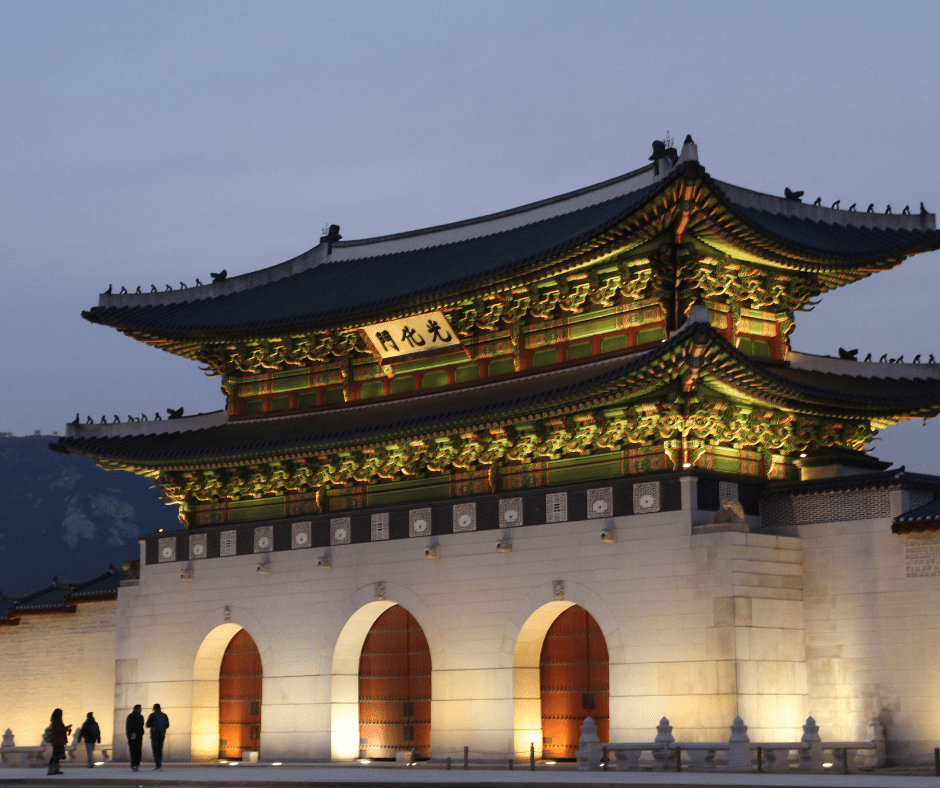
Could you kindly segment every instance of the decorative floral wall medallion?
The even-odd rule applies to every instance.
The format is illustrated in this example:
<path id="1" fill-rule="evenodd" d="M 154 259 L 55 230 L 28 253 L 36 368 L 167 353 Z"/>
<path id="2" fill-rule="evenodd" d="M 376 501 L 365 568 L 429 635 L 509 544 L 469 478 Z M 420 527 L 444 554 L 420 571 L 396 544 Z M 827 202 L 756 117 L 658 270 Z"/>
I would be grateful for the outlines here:
<path id="1" fill-rule="evenodd" d="M 304 522 L 296 522 L 292 524 L 292 549 L 298 549 L 309 548 L 311 545 L 311 522 L 308 521 Z"/>
<path id="2" fill-rule="evenodd" d="M 262 553 L 271 552 L 273 549 L 273 526 L 259 526 L 254 529 L 254 553 Z"/>
<path id="3" fill-rule="evenodd" d="M 511 498 L 509 499 L 501 499 L 499 502 L 499 517 L 501 526 L 512 527 L 523 525 L 523 505 L 522 498 Z"/>
<path id="4" fill-rule="evenodd" d="M 660 511 L 660 486 L 658 482 L 647 482 L 645 483 L 638 483 L 633 485 L 633 499 L 634 513 L 638 514 L 645 513 L 652 513 Z"/>
<path id="5" fill-rule="evenodd" d="M 611 517 L 613 514 L 613 507 L 612 488 L 607 487 L 605 488 L 589 489 L 587 492 L 587 515 L 589 519 Z"/>
<path id="6" fill-rule="evenodd" d="M 431 508 L 423 508 L 421 509 L 410 510 L 409 515 L 409 537 L 415 537 L 426 536 L 431 534 Z"/>
<path id="7" fill-rule="evenodd" d="M 330 545 L 350 544 L 351 539 L 351 519 L 347 517 L 343 518 L 335 518 L 330 520 Z"/>
<path id="8" fill-rule="evenodd" d="M 207 534 L 192 534 L 189 538 L 189 556 L 190 560 L 203 559 L 207 557 Z"/>
<path id="9" fill-rule="evenodd" d="M 158 556 L 159 562 L 171 562 L 176 560 L 176 537 L 159 538 L 158 547 Z"/>
<path id="10" fill-rule="evenodd" d="M 454 504 L 453 511 L 453 532 L 464 532 L 476 530 L 476 503 Z"/>

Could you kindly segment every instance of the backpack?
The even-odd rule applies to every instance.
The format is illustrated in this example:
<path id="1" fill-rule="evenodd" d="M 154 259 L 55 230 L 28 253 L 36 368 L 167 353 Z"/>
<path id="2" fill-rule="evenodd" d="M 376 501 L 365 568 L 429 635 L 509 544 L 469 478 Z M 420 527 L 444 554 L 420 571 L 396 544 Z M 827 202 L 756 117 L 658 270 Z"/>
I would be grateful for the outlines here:
<path id="1" fill-rule="evenodd" d="M 163 733 L 168 729 L 169 725 L 168 717 L 163 712 L 154 714 L 153 722 L 151 722 L 151 730 L 154 732 Z"/>

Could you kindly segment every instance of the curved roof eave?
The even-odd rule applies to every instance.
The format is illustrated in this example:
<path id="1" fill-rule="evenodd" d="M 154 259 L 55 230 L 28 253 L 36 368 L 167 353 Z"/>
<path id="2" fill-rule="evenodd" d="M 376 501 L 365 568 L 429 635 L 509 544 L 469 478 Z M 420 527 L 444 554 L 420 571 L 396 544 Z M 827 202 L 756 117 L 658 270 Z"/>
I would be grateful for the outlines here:
<path id="1" fill-rule="evenodd" d="M 678 380 L 688 365 L 675 362 L 689 345 L 710 346 L 714 360 L 722 360 L 734 370 L 735 384 L 745 387 L 755 398 L 769 401 L 779 397 L 784 407 L 810 412 L 815 404 L 848 418 L 862 418 L 889 410 L 895 414 L 928 409 L 940 412 L 940 381 L 920 381 L 905 402 L 898 402 L 897 391 L 876 391 L 874 396 L 858 396 L 856 386 L 837 385 L 837 374 L 810 372 L 792 378 L 784 369 L 772 369 L 740 353 L 707 324 L 690 324 L 655 349 L 631 358 L 613 358 L 571 369 L 547 372 L 462 390 L 447 391 L 390 402 L 370 402 L 317 413 L 264 420 L 250 420 L 179 433 L 117 437 L 61 438 L 58 445 L 67 453 L 90 456 L 102 462 L 157 468 L 170 464 L 195 464 L 213 461 L 241 461 L 323 450 L 327 447 L 346 448 L 441 432 L 454 434 L 500 420 L 520 422 L 608 405 L 639 399 Z M 910 388 L 910 381 L 891 381 L 900 388 Z M 721 377 L 705 368 L 703 376 Z M 669 362 L 663 375 L 662 361 Z"/>
<path id="2" fill-rule="evenodd" d="M 333 244 L 334 254 L 328 257 L 323 244 L 288 262 L 215 285 L 185 291 L 208 296 L 182 301 L 181 291 L 127 296 L 102 295 L 98 306 L 81 314 L 85 319 L 117 328 L 134 336 L 179 342 L 256 337 L 274 331 L 304 331 L 328 325 L 341 319 L 365 322 L 409 302 L 426 302 L 455 297 L 463 290 L 476 289 L 499 278 L 518 277 L 538 263 L 560 256 L 615 229 L 650 206 L 678 181 L 702 183 L 734 224 L 772 257 L 785 261 L 789 254 L 802 265 L 857 269 L 862 266 L 890 267 L 910 254 L 940 248 L 940 235 L 933 229 L 936 217 L 858 214 L 796 203 L 716 181 L 693 159 L 681 163 L 657 181 L 648 167 L 582 190 L 479 219 L 380 238 Z M 699 220 L 720 235 L 727 230 L 703 213 Z M 370 251 L 357 257 L 356 250 Z"/>

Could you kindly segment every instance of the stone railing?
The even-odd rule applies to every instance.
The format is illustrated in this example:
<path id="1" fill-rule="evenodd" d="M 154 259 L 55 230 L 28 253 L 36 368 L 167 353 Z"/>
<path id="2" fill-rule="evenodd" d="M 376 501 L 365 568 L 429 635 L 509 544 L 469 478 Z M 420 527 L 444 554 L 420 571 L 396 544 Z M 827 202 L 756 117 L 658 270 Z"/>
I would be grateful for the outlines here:
<path id="1" fill-rule="evenodd" d="M 40 767 L 46 764 L 51 756 L 52 745 L 44 743 L 32 746 L 16 745 L 13 732 L 8 728 L 3 735 L 0 745 L 0 768 L 15 768 Z M 86 756 L 86 750 L 84 746 L 73 743 L 65 746 L 67 761 L 83 761 Z M 104 747 L 96 746 L 95 751 L 103 762 L 110 762 L 111 746 Z"/>
<path id="2" fill-rule="evenodd" d="M 589 716 L 582 725 L 577 756 L 578 769 L 589 771 L 600 770 L 634 771 L 644 768 L 682 770 L 685 755 L 685 765 L 690 771 L 725 770 L 738 771 L 785 772 L 791 771 L 791 753 L 795 753 L 794 763 L 796 770 L 821 771 L 828 768 L 844 773 L 853 772 L 860 768 L 877 768 L 885 765 L 885 739 L 883 725 L 874 717 L 868 727 L 869 740 L 862 742 L 824 742 L 819 735 L 819 727 L 811 716 L 807 719 L 801 740 L 792 742 L 751 742 L 747 734 L 747 727 L 740 717 L 736 717 L 730 728 L 731 734 L 727 742 L 676 742 L 672 734 L 672 727 L 664 716 L 659 723 L 655 739 L 648 743 L 603 743 L 598 740 L 596 724 Z"/>

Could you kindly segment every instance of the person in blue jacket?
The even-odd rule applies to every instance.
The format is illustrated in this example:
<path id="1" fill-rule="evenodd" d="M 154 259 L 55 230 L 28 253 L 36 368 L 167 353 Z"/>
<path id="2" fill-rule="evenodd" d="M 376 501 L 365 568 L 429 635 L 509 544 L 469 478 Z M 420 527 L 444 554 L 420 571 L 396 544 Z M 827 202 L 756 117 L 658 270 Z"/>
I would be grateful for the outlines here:
<path id="1" fill-rule="evenodd" d="M 165 735 L 170 723 L 167 715 L 161 711 L 160 703 L 153 706 L 153 712 L 147 717 L 146 726 L 150 731 L 151 743 L 155 765 L 154 771 L 158 771 L 162 770 L 162 758 Z"/>

